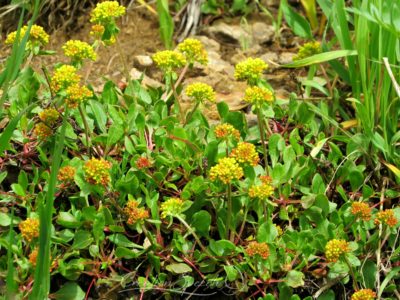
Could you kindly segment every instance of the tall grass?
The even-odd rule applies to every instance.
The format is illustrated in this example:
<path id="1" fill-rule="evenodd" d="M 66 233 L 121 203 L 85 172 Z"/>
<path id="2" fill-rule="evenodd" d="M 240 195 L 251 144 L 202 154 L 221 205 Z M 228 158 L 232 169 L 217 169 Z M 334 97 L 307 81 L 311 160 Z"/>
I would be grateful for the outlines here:
<path id="1" fill-rule="evenodd" d="M 351 8 L 345 7 L 345 0 L 330 1 L 324 0 L 317 0 L 325 13 L 342 49 L 349 50 L 357 50 L 357 57 L 346 56 L 350 84 L 352 89 L 352 96 L 355 100 L 356 115 L 358 126 L 358 131 L 370 146 L 375 163 L 383 157 L 386 162 L 400 164 L 400 157 L 395 145 L 400 137 L 398 133 L 399 112 L 399 102 L 393 85 L 388 73 L 385 68 L 383 60 L 386 56 L 390 65 L 394 66 L 395 77 L 399 75 L 400 49 L 399 43 L 400 33 L 398 27 L 400 23 L 400 3 L 395 0 L 354 0 Z"/>
<path id="2" fill-rule="evenodd" d="M 25 9 L 22 9 L 21 15 L 19 19 L 17 31 L 16 40 L 12 48 L 11 54 L 7 60 L 5 68 L 0 75 L 0 88 L 2 91 L 2 95 L 0 99 L 0 118 L 3 114 L 3 106 L 7 96 L 9 89 L 18 75 L 22 63 L 25 57 L 25 49 L 29 36 L 31 28 L 39 12 L 39 8 L 40 0 L 35 0 L 32 17 L 28 24 L 28 29 L 20 41 L 21 30 L 23 23 L 25 13 Z M 11 215 L 9 241 L 9 245 L 7 253 L 7 274 L 6 281 L 7 299 L 15 299 L 17 290 L 17 286 L 14 277 L 13 250 L 12 246 L 14 243 L 14 233 L 13 228 L 14 224 L 13 220 L 14 216 L 14 208 L 12 208 Z M 8 144 L 13 132 L 24 113 L 32 108 L 34 104 L 32 104 L 12 119 L 6 127 L 0 136 L 0 155 L 2 155 Z"/>

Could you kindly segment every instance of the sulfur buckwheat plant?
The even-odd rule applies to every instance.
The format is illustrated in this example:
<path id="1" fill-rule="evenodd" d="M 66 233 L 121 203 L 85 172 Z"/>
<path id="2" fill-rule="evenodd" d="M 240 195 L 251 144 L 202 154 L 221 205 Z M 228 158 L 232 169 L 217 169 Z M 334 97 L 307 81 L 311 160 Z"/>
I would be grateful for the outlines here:
<path id="1" fill-rule="evenodd" d="M 101 159 L 91 158 L 90 160 L 85 163 L 83 168 L 85 173 L 85 178 L 87 182 L 96 185 L 100 185 L 107 186 L 110 182 L 110 176 L 109 171 L 111 167 L 111 163 L 103 159 Z"/>

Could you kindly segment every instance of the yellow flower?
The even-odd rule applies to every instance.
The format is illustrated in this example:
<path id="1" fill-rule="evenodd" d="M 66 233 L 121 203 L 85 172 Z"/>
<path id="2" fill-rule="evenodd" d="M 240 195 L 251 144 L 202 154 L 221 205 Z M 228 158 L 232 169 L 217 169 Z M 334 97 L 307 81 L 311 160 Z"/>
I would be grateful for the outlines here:
<path id="1" fill-rule="evenodd" d="M 232 180 L 236 179 L 240 179 L 244 175 L 243 170 L 235 159 L 231 157 L 227 157 L 219 159 L 217 165 L 213 166 L 210 171 L 210 178 L 213 182 L 214 181 L 218 179 L 222 181 L 223 183 L 228 184 L 232 182 Z"/>
<path id="2" fill-rule="evenodd" d="M 222 124 L 220 124 L 215 127 L 214 132 L 217 138 L 224 139 L 226 139 L 230 137 L 234 137 L 237 140 L 241 139 L 240 138 L 240 132 L 236 129 L 230 124 L 226 123 Z"/>
<path id="3" fill-rule="evenodd" d="M 351 300 L 372 300 L 376 298 L 376 293 L 370 289 L 363 289 L 359 290 L 352 295 Z"/>
<path id="4" fill-rule="evenodd" d="M 264 243 L 261 243 L 253 241 L 254 242 L 250 242 L 246 249 L 246 252 L 248 256 L 252 257 L 258 255 L 262 257 L 263 259 L 267 259 L 268 258 L 270 253 L 268 244 Z"/>
<path id="5" fill-rule="evenodd" d="M 77 69 L 74 67 L 70 65 L 63 65 L 61 66 L 55 70 L 54 74 L 51 80 L 51 85 L 54 91 L 57 92 L 79 82 L 81 77 L 80 75 L 76 74 Z"/>
<path id="6" fill-rule="evenodd" d="M 78 84 L 74 84 L 70 86 L 66 89 L 67 95 L 65 100 L 69 108 L 74 108 L 78 107 L 79 104 L 85 100 L 92 97 L 93 93 L 85 86 L 81 86 Z"/>
<path id="7" fill-rule="evenodd" d="M 254 185 L 250 187 L 249 192 L 249 197 L 251 198 L 255 198 L 260 200 L 264 200 L 269 198 L 272 194 L 273 196 L 274 189 L 271 185 L 262 183 L 264 184 L 258 185 Z"/>
<path id="8" fill-rule="evenodd" d="M 212 87 L 207 84 L 198 82 L 200 83 L 193 83 L 187 86 L 186 91 L 186 95 L 193 99 L 196 102 L 205 102 L 203 101 L 215 102 L 215 93 Z"/>
<path id="9" fill-rule="evenodd" d="M 65 184 L 68 184 L 74 181 L 74 177 L 77 169 L 71 166 L 65 166 L 60 168 L 57 177 L 57 179 Z"/>
<path id="10" fill-rule="evenodd" d="M 69 57 L 74 61 L 80 61 L 84 59 L 89 59 L 93 61 L 95 61 L 97 57 L 97 56 L 93 48 L 88 43 L 77 40 L 69 40 L 64 44 L 62 48 L 64 51 L 65 56 Z"/>
<path id="11" fill-rule="evenodd" d="M 237 147 L 233 149 L 231 154 L 230 156 L 235 158 L 237 162 L 245 164 L 247 163 L 253 166 L 256 166 L 259 162 L 259 157 L 255 147 L 253 144 L 245 142 L 240 142 L 237 146 Z"/>
<path id="12" fill-rule="evenodd" d="M 349 252 L 350 252 L 349 243 L 346 241 L 342 239 L 341 240 L 337 239 L 329 240 L 325 247 L 325 255 L 327 259 L 328 262 L 335 262 L 339 260 L 340 256 Z"/>
<path id="13" fill-rule="evenodd" d="M 139 203 L 138 202 L 134 200 L 129 200 L 131 201 L 128 201 L 124 209 L 125 214 L 128 216 L 127 224 L 133 225 L 139 222 L 142 222 L 149 217 L 149 213 L 146 209 L 142 207 L 138 207 Z"/>
<path id="14" fill-rule="evenodd" d="M 249 58 L 239 63 L 235 66 L 235 70 L 234 77 L 238 80 L 244 80 L 248 82 L 250 84 L 254 85 L 258 79 L 260 79 L 262 74 L 268 67 L 268 66 L 262 59 L 258 58 Z"/>
<path id="15" fill-rule="evenodd" d="M 38 253 L 38 248 L 35 248 L 29 255 L 29 262 L 34 266 L 36 266 L 37 257 Z"/>
<path id="16" fill-rule="evenodd" d="M 92 23 L 96 23 L 104 25 L 106 25 L 114 20 L 114 19 L 124 15 L 126 13 L 126 9 L 125 7 L 120 5 L 117 1 L 106 1 L 98 3 L 97 3 L 96 7 L 92 10 L 91 15 L 90 22 Z"/>
<path id="17" fill-rule="evenodd" d="M 281 236 L 283 234 L 283 230 L 281 226 L 280 225 L 276 225 L 275 223 L 275 227 L 278 233 L 278 236 Z"/>
<path id="18" fill-rule="evenodd" d="M 56 109 L 50 108 L 44 110 L 39 113 L 39 119 L 46 124 L 50 126 L 54 125 L 56 123 L 60 116 L 59 112 Z"/>
<path id="19" fill-rule="evenodd" d="M 186 60 L 183 54 L 179 52 L 170 50 L 163 50 L 165 51 L 160 51 L 154 54 L 152 57 L 157 66 L 165 72 L 170 72 L 174 69 L 183 67 L 186 63 Z"/>
<path id="20" fill-rule="evenodd" d="M 39 235 L 39 220 L 37 219 L 31 218 L 27 218 L 27 219 L 19 223 L 19 226 L 18 226 L 22 236 L 26 241 L 27 242 L 31 242 L 35 237 L 36 239 Z"/>
<path id="21" fill-rule="evenodd" d="M 390 227 L 394 227 L 397 223 L 398 221 L 394 213 L 394 210 L 392 209 L 388 209 L 378 212 L 374 221 L 375 225 L 384 224 L 385 224 Z"/>
<path id="22" fill-rule="evenodd" d="M 39 139 L 43 139 L 43 140 L 53 135 L 53 131 L 49 126 L 44 123 L 40 122 L 41 123 L 36 124 L 34 129 L 34 133 Z"/>
<path id="23" fill-rule="evenodd" d="M 361 202 L 353 202 L 351 208 L 351 213 L 356 217 L 358 217 L 365 221 L 369 221 L 371 218 L 371 209 L 367 203 Z"/>
<path id="24" fill-rule="evenodd" d="M 110 176 L 109 171 L 111 167 L 111 163 L 101 158 L 101 159 L 92 158 L 92 159 L 86 162 L 83 168 L 85 173 L 85 179 L 88 183 L 96 185 L 101 185 L 105 186 L 109 184 L 110 180 Z"/>
<path id="25" fill-rule="evenodd" d="M 320 43 L 316 41 L 312 41 L 314 42 L 310 42 L 306 43 L 302 46 L 300 48 L 297 55 L 294 58 L 293 56 L 293 61 L 299 60 L 318 54 L 322 52 L 322 49 Z"/>
<path id="26" fill-rule="evenodd" d="M 255 105 L 260 106 L 264 103 L 274 102 L 274 97 L 272 91 L 266 88 L 262 88 L 255 86 L 252 87 L 248 87 L 245 91 L 244 101 L 251 103 Z"/>
<path id="27" fill-rule="evenodd" d="M 30 33 L 29 40 L 31 42 L 38 42 L 43 45 L 44 45 L 48 44 L 49 40 L 49 36 L 41 26 L 36 25 L 32 25 Z M 15 41 L 17 33 L 17 31 L 14 31 L 9 34 L 6 39 L 5 44 L 13 44 Z M 28 26 L 23 26 L 20 31 L 19 40 L 21 41 L 24 36 L 27 32 Z"/>
<path id="28" fill-rule="evenodd" d="M 208 56 L 206 51 L 204 48 L 203 44 L 198 40 L 196 39 L 188 38 L 181 42 L 178 46 L 178 50 L 184 54 L 186 58 L 186 59 L 191 65 L 195 62 L 199 62 L 200 64 L 205 65 L 208 63 Z"/>
<path id="29" fill-rule="evenodd" d="M 162 203 L 160 208 L 161 212 L 161 217 L 163 218 L 167 218 L 165 217 L 170 216 L 179 215 L 181 212 L 182 214 L 183 204 L 183 200 L 179 198 L 169 198 L 169 199 Z"/>

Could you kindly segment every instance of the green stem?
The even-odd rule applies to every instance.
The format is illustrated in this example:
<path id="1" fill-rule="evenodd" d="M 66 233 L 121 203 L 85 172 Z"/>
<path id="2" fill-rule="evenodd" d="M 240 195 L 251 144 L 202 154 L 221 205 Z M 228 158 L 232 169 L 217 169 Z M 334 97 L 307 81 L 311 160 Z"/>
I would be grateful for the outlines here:
<path id="1" fill-rule="evenodd" d="M 198 108 L 200 104 L 200 101 L 197 101 L 196 105 L 194 107 L 189 113 L 187 116 L 183 125 L 186 125 L 191 119 L 193 115 Z"/>
<path id="2" fill-rule="evenodd" d="M 267 155 L 266 142 L 264 136 L 264 130 L 263 121 L 261 113 L 261 108 L 259 107 L 257 107 L 257 114 L 259 130 L 261 141 L 263 150 L 265 169 L 267 176 L 268 174 L 268 160 Z"/>
<path id="3" fill-rule="evenodd" d="M 213 257 L 213 256 L 208 250 L 202 243 L 200 239 L 192 228 L 181 216 L 177 215 L 174 216 L 186 227 L 186 228 L 195 239 L 197 243 L 198 243 L 203 252 L 206 253 L 209 257 Z"/>
<path id="4" fill-rule="evenodd" d="M 88 125 L 86 117 L 82 108 L 80 104 L 79 106 L 79 110 L 84 126 L 85 133 L 86 139 L 86 146 L 88 149 L 88 153 L 90 157 L 91 155 L 91 139 L 89 137 L 89 125 Z"/>
<path id="5" fill-rule="evenodd" d="M 232 207 L 232 198 L 231 194 L 232 194 L 231 188 L 231 184 L 229 183 L 227 187 L 227 209 L 226 228 L 226 236 L 227 240 L 229 238 L 232 242 L 233 240 L 234 234 L 234 230 L 230 231 L 231 229 L 231 225 Z"/>
<path id="6" fill-rule="evenodd" d="M 308 74 L 307 76 L 307 80 L 312 80 L 314 77 L 317 70 L 317 66 L 315 65 L 311 65 L 309 68 Z M 310 97 L 311 87 L 312 86 L 306 86 L 305 95 L 306 98 Z"/>
<path id="7" fill-rule="evenodd" d="M 349 269 L 349 271 L 353 281 L 353 287 L 355 291 L 359 290 L 359 289 L 356 279 L 353 269 L 347 257 L 344 257 L 346 263 Z"/>
<path id="8" fill-rule="evenodd" d="M 263 201 L 262 202 L 264 217 L 264 222 L 266 223 L 268 220 L 268 213 L 267 204 L 265 200 Z"/>

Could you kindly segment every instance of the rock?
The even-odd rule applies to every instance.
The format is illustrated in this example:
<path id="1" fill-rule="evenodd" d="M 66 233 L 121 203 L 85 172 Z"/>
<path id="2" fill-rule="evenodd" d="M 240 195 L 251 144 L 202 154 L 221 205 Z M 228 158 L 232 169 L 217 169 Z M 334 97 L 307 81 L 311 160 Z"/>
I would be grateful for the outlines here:
<path id="1" fill-rule="evenodd" d="M 247 113 L 249 114 L 245 114 L 246 119 L 248 127 L 252 127 L 258 125 L 258 122 L 257 115 L 252 113 Z"/>
<path id="2" fill-rule="evenodd" d="M 257 58 L 255 57 L 259 57 L 259 54 L 258 54 L 262 49 L 260 45 L 256 44 L 257 45 L 254 45 L 250 48 L 244 51 L 242 51 L 239 49 L 237 49 L 237 53 L 232 56 L 230 60 L 232 64 L 236 65 L 238 63 L 250 57 Z"/>
<path id="3" fill-rule="evenodd" d="M 208 75 L 216 73 L 221 73 L 229 76 L 233 78 L 234 71 L 234 67 L 230 64 L 224 60 L 222 59 L 220 54 L 214 51 L 209 51 L 208 54 L 209 63 L 205 66 L 196 63 L 195 66 L 196 69 L 201 70 L 204 75 Z"/>
<path id="4" fill-rule="evenodd" d="M 278 59 L 279 64 L 284 65 L 282 64 L 287 64 L 293 62 L 293 57 L 297 54 L 290 52 L 284 52 L 279 55 L 279 61 Z"/>
<path id="5" fill-rule="evenodd" d="M 137 66 L 140 67 L 149 67 L 153 65 L 153 61 L 151 57 L 146 55 L 138 55 L 134 57 L 134 61 Z"/>
<path id="6" fill-rule="evenodd" d="M 241 26 L 237 25 L 229 25 L 225 23 L 218 23 L 207 28 L 207 32 L 211 35 L 210 36 L 222 43 L 235 44 L 239 45 L 243 43 L 243 41 L 251 41 L 252 38 L 250 34 L 244 30 Z"/>
<path id="7" fill-rule="evenodd" d="M 208 51 L 212 51 L 216 52 L 220 51 L 220 47 L 221 47 L 219 43 L 213 39 L 209 38 L 206 36 L 195 36 L 194 38 L 199 40 L 204 46 L 207 52 Z"/>
<path id="8" fill-rule="evenodd" d="M 267 52 L 260 56 L 260 58 L 268 64 L 270 69 L 274 69 L 274 68 L 278 67 L 279 58 L 277 54 L 278 53 L 272 52 Z"/>
<path id="9" fill-rule="evenodd" d="M 275 32 L 274 26 L 266 24 L 267 23 L 261 22 L 257 22 L 253 24 L 252 25 L 252 33 L 255 43 L 262 45 L 272 42 L 274 38 Z"/>
<path id="10" fill-rule="evenodd" d="M 156 88 L 161 87 L 162 85 L 161 83 L 143 74 L 142 72 L 135 68 L 132 68 L 130 72 L 130 75 L 131 79 L 136 80 L 138 80 L 142 78 L 143 75 L 142 85 L 149 87 Z"/>

